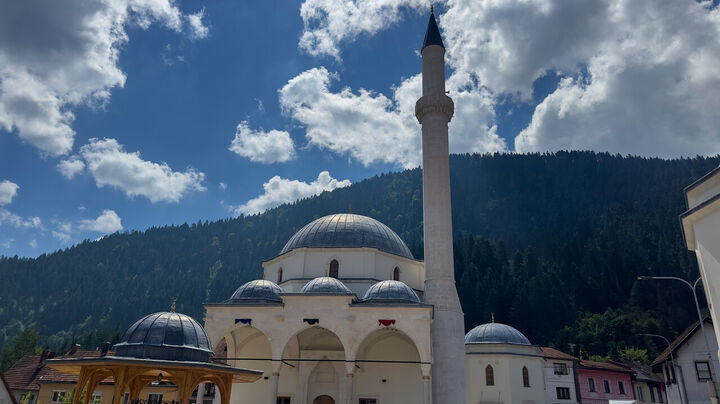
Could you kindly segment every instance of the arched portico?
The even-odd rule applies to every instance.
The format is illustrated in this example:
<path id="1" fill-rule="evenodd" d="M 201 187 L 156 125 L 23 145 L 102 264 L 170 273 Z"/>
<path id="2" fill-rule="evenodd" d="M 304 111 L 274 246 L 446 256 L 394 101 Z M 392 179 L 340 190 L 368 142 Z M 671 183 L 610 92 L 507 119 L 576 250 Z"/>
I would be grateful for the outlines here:
<path id="1" fill-rule="evenodd" d="M 358 398 L 380 398 L 382 402 L 408 402 L 421 403 L 426 402 L 425 391 L 430 369 L 429 362 L 423 363 L 418 346 L 406 333 L 396 328 L 384 327 L 367 333 L 355 352 L 355 368 L 353 386 L 354 401 Z"/>
<path id="2" fill-rule="evenodd" d="M 233 391 L 232 402 L 269 402 L 272 391 L 272 376 L 274 372 L 272 360 L 272 349 L 270 341 L 266 334 L 259 328 L 246 324 L 240 324 L 231 330 L 215 345 L 214 350 L 218 350 L 224 342 L 227 347 L 227 363 L 234 367 L 255 369 L 263 372 L 263 378 L 254 383 L 243 385 Z"/>

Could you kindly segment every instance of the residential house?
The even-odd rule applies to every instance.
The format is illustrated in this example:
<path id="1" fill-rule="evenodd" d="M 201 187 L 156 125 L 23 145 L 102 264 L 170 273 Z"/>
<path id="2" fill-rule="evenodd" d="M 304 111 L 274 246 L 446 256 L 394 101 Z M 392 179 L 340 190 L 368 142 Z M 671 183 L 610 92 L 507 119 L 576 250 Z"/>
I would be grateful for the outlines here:
<path id="1" fill-rule="evenodd" d="M 551 404 L 575 403 L 579 402 L 576 380 L 576 369 L 580 359 L 550 347 L 541 347 L 541 354 L 545 362 L 544 367 L 546 391 L 546 403 Z"/>
<path id="2" fill-rule="evenodd" d="M 588 361 L 579 361 L 577 369 L 577 378 L 580 394 L 580 401 L 584 404 L 609 404 L 610 400 L 634 400 L 634 395 L 632 389 L 632 377 L 633 371 L 625 367 L 613 363 Z"/>
<path id="3" fill-rule="evenodd" d="M 4 376 L 5 375 L 0 371 L 0 404 L 17 404 L 17 402 L 12 394 Z"/>
<path id="4" fill-rule="evenodd" d="M 652 367 L 646 364 L 639 362 L 624 361 L 616 363 L 627 368 L 634 372 L 632 379 L 632 390 L 638 403 L 666 403 L 667 401 L 663 380 L 662 378 L 653 372 Z"/>
<path id="5" fill-rule="evenodd" d="M 718 348 L 712 323 L 709 317 L 704 319 L 704 327 L 700 327 L 700 321 L 693 323 L 674 340 L 653 362 L 653 371 L 663 375 L 666 385 L 667 397 L 669 404 L 707 404 L 716 401 L 720 387 L 717 383 L 718 358 L 717 353 Z M 702 334 L 703 328 L 706 335 Z"/>

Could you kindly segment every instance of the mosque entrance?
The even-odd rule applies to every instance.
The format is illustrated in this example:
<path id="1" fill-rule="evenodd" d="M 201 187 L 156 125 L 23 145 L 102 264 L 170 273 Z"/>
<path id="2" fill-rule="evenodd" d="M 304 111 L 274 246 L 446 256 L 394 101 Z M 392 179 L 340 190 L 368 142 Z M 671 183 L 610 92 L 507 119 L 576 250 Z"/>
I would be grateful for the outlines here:
<path id="1" fill-rule="evenodd" d="M 316 397 L 312 404 L 335 404 L 335 400 L 331 397 L 326 395 L 321 395 L 321 396 Z"/>

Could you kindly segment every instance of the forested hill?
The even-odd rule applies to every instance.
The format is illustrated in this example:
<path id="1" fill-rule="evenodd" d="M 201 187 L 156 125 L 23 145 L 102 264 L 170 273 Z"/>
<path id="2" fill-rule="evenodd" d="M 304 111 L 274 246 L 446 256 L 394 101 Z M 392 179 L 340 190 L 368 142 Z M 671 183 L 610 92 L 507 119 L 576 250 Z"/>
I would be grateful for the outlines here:
<path id="1" fill-rule="evenodd" d="M 692 320 L 692 299 L 687 291 L 674 285 L 635 281 L 639 274 L 674 275 L 694 280 L 698 273 L 694 259 L 684 246 L 677 215 L 685 209 L 682 188 L 719 164 L 719 157 L 672 160 L 650 159 L 584 152 L 561 152 L 553 154 L 452 155 L 451 170 L 456 272 L 467 328 L 489 320 L 493 311 L 497 320 L 517 327 L 536 344 L 552 344 L 566 350 L 571 342 L 587 353 L 615 355 L 619 346 L 646 346 L 649 342 L 636 334 L 648 331 L 673 337 Z M 225 300 L 243 282 L 261 276 L 261 262 L 276 255 L 290 236 L 307 222 L 329 213 L 346 212 L 350 204 L 354 213 L 372 216 L 397 231 L 418 258 L 422 257 L 422 202 L 421 171 L 417 169 L 373 177 L 362 182 L 254 216 L 115 234 L 34 259 L 0 257 L 0 343 L 24 327 L 34 327 L 50 346 L 57 349 L 73 340 L 92 342 L 91 331 L 98 339 L 122 330 L 143 314 L 168 309 L 172 297 L 178 297 L 178 311 L 203 318 L 202 302 Z"/>

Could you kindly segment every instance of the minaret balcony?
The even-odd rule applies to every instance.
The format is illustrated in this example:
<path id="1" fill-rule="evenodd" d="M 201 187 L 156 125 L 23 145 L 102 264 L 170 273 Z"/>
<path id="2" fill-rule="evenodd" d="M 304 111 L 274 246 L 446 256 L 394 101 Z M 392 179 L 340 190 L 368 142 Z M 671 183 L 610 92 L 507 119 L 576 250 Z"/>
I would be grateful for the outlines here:
<path id="1" fill-rule="evenodd" d="M 419 122 L 422 123 L 424 117 L 429 114 L 436 113 L 444 114 L 447 118 L 448 123 L 451 119 L 454 112 L 454 102 L 450 97 L 444 94 L 423 95 L 416 103 L 415 108 L 415 115 Z"/>

